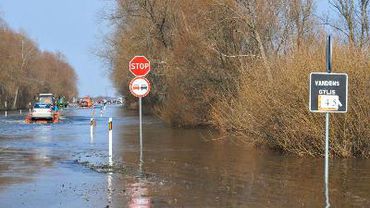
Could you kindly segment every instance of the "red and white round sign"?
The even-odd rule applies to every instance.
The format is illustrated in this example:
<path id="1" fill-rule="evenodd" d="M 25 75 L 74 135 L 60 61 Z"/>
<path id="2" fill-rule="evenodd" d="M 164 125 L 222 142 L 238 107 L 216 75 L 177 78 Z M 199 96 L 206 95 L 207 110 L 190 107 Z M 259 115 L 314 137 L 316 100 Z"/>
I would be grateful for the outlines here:
<path id="1" fill-rule="evenodd" d="M 129 69 L 133 75 L 134 74 L 136 76 L 146 76 L 149 72 L 151 69 L 150 65 L 150 61 L 144 56 L 135 56 L 134 59 L 133 57 L 129 63 Z"/>
<path id="2" fill-rule="evenodd" d="M 146 78 L 142 77 L 137 77 L 130 81 L 129 87 L 131 94 L 135 96 L 136 97 L 144 97 L 149 94 L 151 88 L 150 83 Z"/>

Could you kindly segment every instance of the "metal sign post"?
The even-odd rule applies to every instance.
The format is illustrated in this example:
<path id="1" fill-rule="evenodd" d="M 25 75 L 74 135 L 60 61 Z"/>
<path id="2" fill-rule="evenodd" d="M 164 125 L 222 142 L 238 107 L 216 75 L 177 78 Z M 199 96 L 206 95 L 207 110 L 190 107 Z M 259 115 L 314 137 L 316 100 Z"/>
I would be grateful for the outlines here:
<path id="1" fill-rule="evenodd" d="M 143 143 L 142 120 L 142 97 L 144 97 L 148 95 L 150 91 L 151 87 L 150 82 L 143 76 L 145 76 L 151 71 L 150 62 L 145 56 L 135 56 L 129 63 L 129 69 L 132 74 L 136 76 L 130 83 L 129 85 L 129 89 L 132 95 L 139 98 L 139 133 L 140 151 L 139 166 L 140 172 L 142 172 L 143 160 Z"/>
<path id="2" fill-rule="evenodd" d="M 345 73 L 332 73 L 332 39 L 330 34 L 327 39 L 326 52 L 326 72 L 312 72 L 310 75 L 309 102 L 309 111 L 317 113 L 326 113 L 325 134 L 325 144 L 324 179 L 324 184 L 326 203 L 326 207 L 330 207 L 329 196 L 329 145 L 330 137 L 329 139 L 330 129 L 330 113 L 346 113 L 348 106 L 348 75 Z"/>
<path id="3" fill-rule="evenodd" d="M 143 158 L 143 146 L 142 129 L 142 99 L 143 98 L 139 97 L 139 121 L 140 125 L 139 129 L 140 133 L 139 131 L 140 147 L 140 172 L 142 168 Z"/>
<path id="4" fill-rule="evenodd" d="M 140 171 L 142 170 L 143 158 L 143 144 L 142 115 L 142 97 L 145 97 L 149 93 L 151 88 L 150 85 L 149 81 L 145 78 L 141 77 L 136 77 L 131 81 L 129 86 L 130 90 L 131 93 L 135 96 L 139 98 L 139 133 L 140 153 L 140 157 L 139 161 L 140 161 L 139 165 Z"/>
<path id="5" fill-rule="evenodd" d="M 326 112 L 326 130 L 325 149 L 325 190 L 326 202 L 326 206 L 327 208 L 330 207 L 329 194 L 329 142 L 330 120 L 330 116 L 329 112 Z M 326 54 L 326 67 L 327 73 L 331 73 L 332 69 L 332 44 L 331 35 L 329 35 L 327 39 Z"/>

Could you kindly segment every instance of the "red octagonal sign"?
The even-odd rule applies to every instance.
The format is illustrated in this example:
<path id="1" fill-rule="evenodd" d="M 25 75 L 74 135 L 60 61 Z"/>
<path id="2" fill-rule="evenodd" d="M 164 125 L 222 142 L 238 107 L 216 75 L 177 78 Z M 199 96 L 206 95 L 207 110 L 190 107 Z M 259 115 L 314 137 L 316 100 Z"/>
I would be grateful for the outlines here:
<path id="1" fill-rule="evenodd" d="M 151 68 L 150 65 L 150 61 L 144 56 L 135 56 L 129 63 L 129 69 L 133 75 L 134 74 L 136 76 L 140 76 L 138 77 L 144 76 L 148 74 Z"/>

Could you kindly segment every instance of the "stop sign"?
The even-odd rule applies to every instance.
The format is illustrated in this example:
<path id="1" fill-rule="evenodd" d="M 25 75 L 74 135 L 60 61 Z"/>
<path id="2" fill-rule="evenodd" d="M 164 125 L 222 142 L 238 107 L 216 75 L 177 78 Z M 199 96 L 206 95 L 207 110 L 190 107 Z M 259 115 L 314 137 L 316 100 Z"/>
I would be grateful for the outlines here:
<path id="1" fill-rule="evenodd" d="M 144 56 L 135 56 L 134 59 L 133 57 L 129 63 L 129 70 L 136 76 L 144 76 L 148 74 L 151 68 L 150 65 L 150 61 Z"/>

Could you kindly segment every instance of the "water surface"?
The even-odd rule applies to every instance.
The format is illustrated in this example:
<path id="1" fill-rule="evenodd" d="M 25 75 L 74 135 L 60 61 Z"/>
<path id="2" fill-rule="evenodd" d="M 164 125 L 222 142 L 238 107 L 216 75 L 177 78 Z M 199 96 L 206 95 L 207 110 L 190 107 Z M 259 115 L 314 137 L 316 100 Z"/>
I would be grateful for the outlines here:
<path id="1" fill-rule="evenodd" d="M 231 138 L 212 141 L 219 136 L 206 129 L 174 129 L 167 126 L 152 116 L 144 116 L 144 129 L 143 164 L 139 159 L 138 117 L 137 112 L 123 110 L 117 107 L 110 107 L 104 113 L 102 117 L 96 112 L 97 125 L 93 137 L 90 137 L 90 118 L 93 112 L 89 109 L 79 109 L 65 110 L 62 122 L 55 124 L 24 124 L 23 119 L 24 115 L 12 114 L 6 118 L 0 115 L 0 207 L 185 207 L 325 207 L 323 184 L 323 159 L 305 158 L 281 154 L 248 145 Z M 330 159 L 330 202 L 333 207 L 370 207 L 370 161 L 355 159 Z M 114 171 L 110 172 L 106 167 L 108 163 L 108 128 L 107 124 L 109 116 L 113 116 L 113 149 Z"/>

